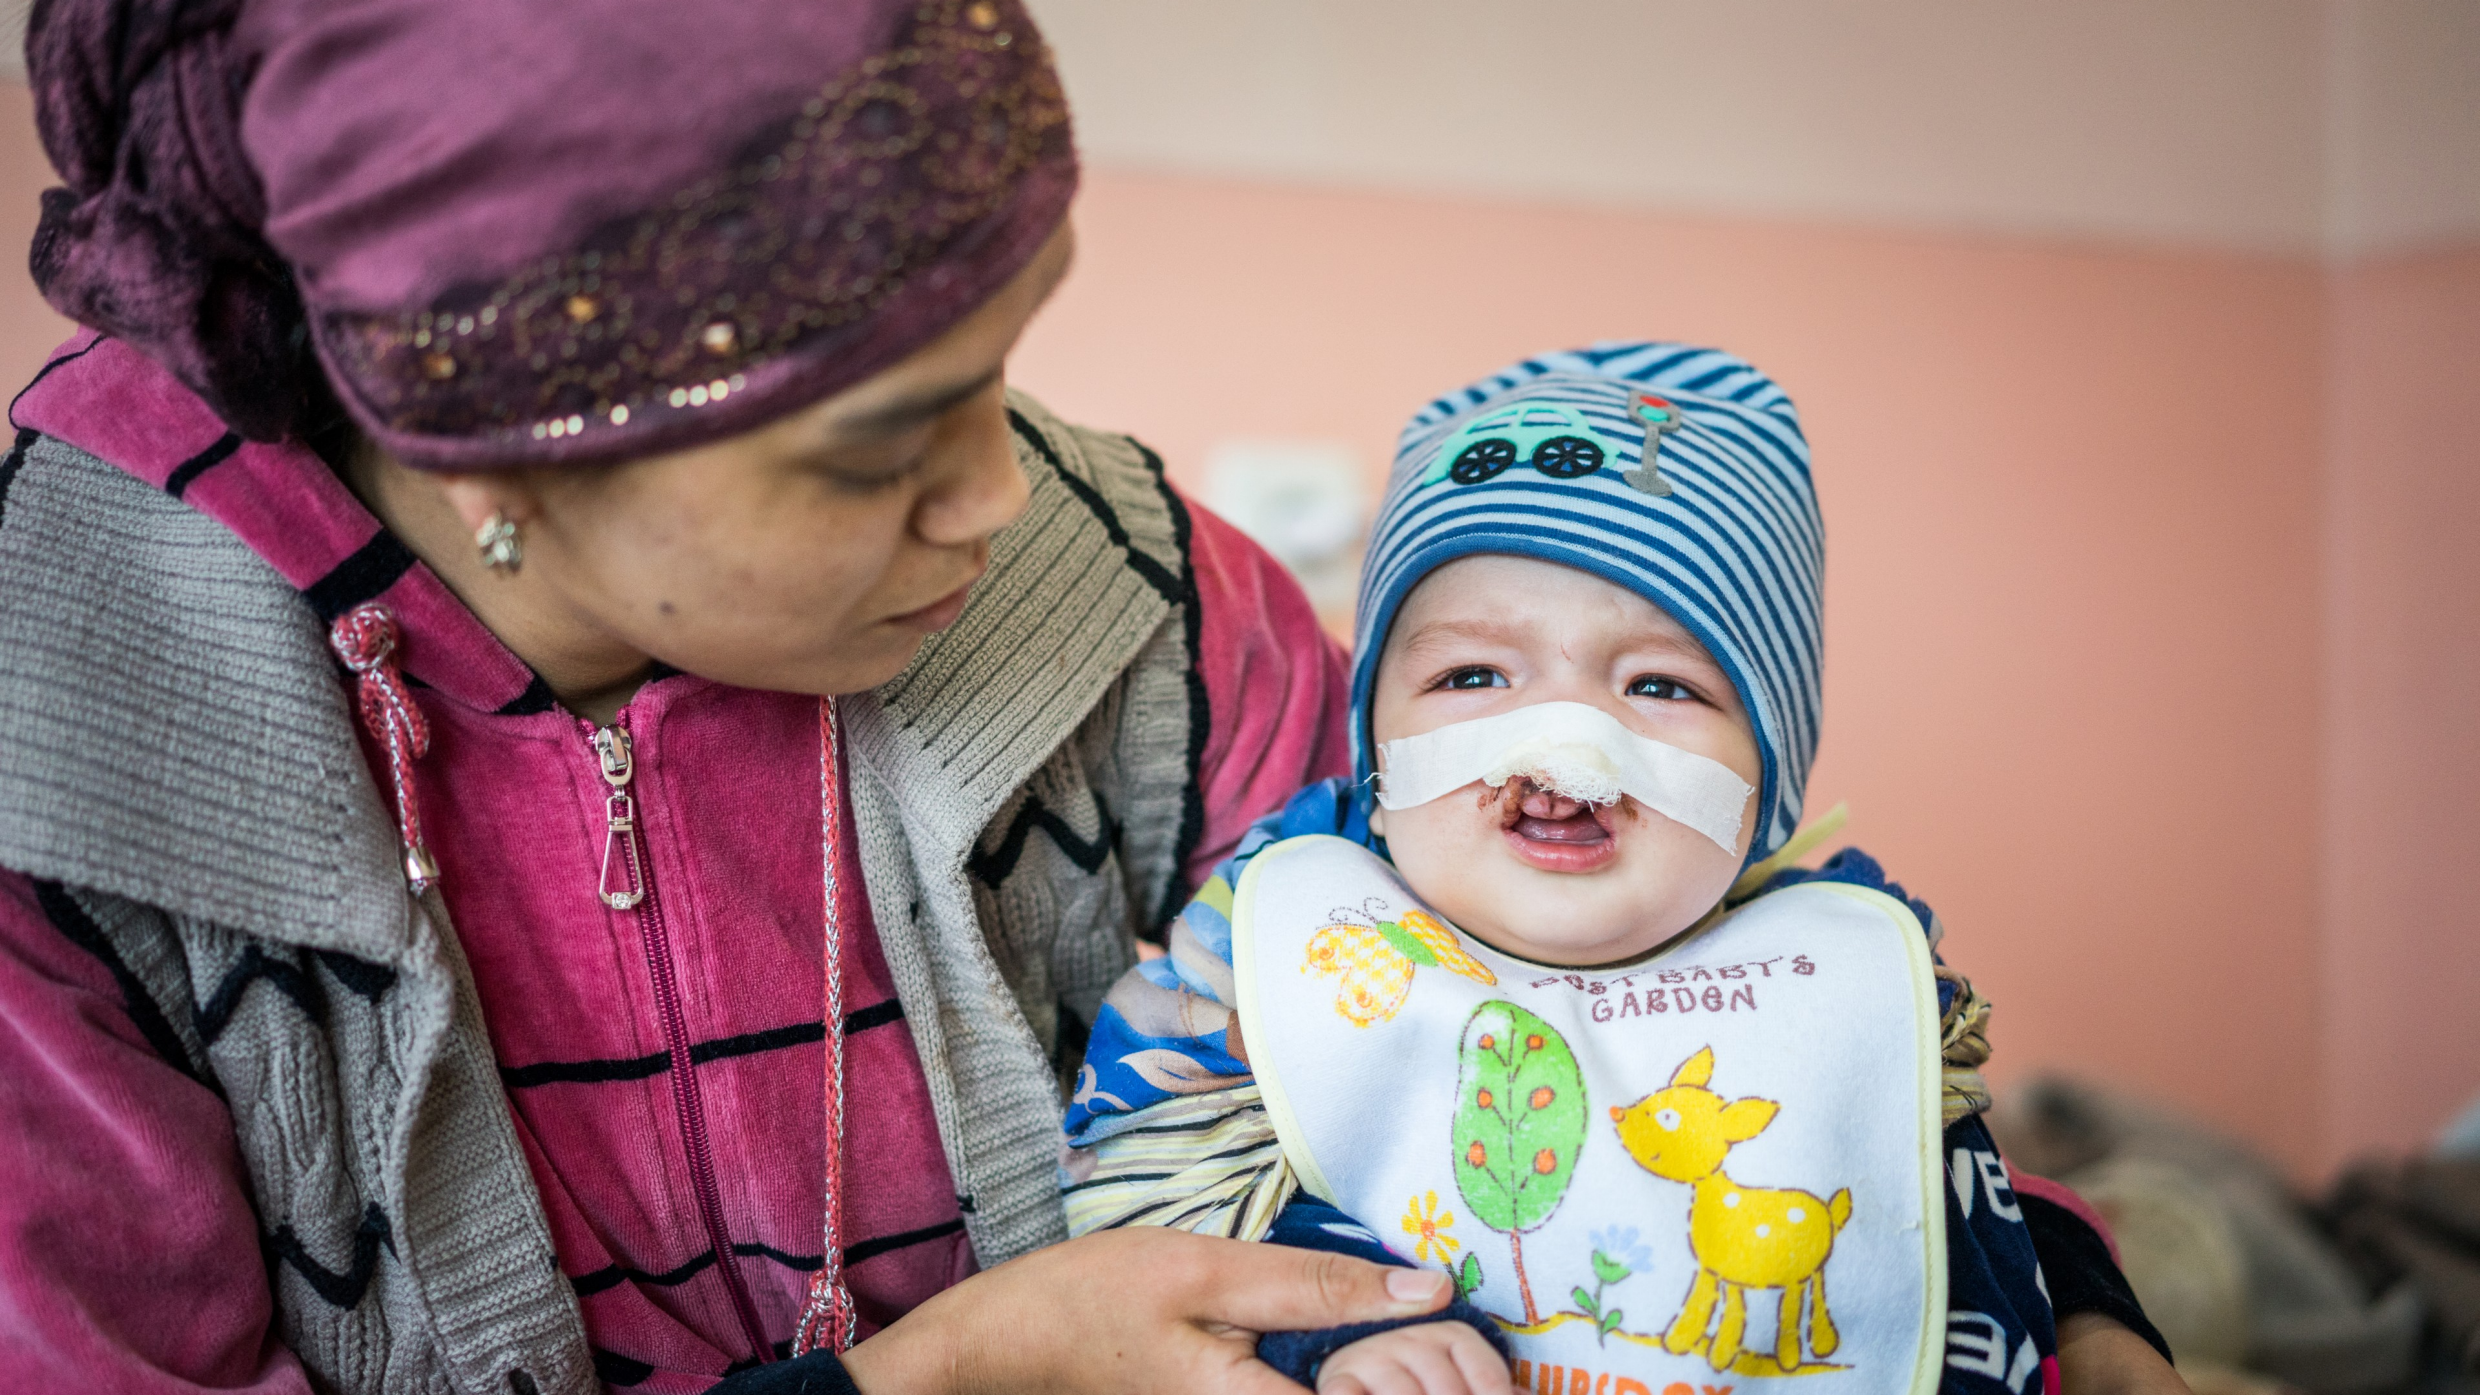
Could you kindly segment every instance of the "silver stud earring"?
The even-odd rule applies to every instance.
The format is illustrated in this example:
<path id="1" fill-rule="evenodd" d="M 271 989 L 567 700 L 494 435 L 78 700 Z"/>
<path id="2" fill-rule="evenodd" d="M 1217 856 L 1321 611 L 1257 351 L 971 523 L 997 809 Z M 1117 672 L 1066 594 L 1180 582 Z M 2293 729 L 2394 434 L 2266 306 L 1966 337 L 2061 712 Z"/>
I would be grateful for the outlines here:
<path id="1" fill-rule="evenodd" d="M 475 541 L 481 560 L 487 568 L 503 575 L 514 575 L 521 566 L 523 558 L 518 526 L 507 519 L 501 511 L 494 510 L 475 534 Z"/>

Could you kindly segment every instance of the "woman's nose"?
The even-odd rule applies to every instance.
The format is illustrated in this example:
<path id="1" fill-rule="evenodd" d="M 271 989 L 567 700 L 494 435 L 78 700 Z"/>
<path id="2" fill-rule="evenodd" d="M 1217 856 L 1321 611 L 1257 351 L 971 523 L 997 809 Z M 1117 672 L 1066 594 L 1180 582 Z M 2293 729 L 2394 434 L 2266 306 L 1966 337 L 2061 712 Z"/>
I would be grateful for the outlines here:
<path id="1" fill-rule="evenodd" d="M 914 528 L 921 540 L 934 546 L 953 547 L 981 543 L 1021 515 L 1029 499 L 1030 487 L 1018 462 L 1003 401 L 995 391 L 965 408 L 969 418 L 957 423 L 950 464 L 919 497 L 914 514 Z"/>

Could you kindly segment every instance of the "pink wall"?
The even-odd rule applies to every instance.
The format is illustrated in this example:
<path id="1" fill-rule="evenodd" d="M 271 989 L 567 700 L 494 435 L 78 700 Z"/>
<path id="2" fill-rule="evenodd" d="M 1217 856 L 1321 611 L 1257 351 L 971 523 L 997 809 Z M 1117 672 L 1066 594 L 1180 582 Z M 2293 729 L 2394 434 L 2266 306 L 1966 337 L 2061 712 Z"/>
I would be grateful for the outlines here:
<path id="1" fill-rule="evenodd" d="M 1811 807 L 1851 800 L 1854 836 L 1935 903 L 1952 928 L 1951 955 L 1997 1000 L 1998 1075 L 2072 1069 L 2190 1105 L 2305 1169 L 2324 1159 L 2318 929 L 2321 467 L 2324 436 L 2323 278 L 2310 262 L 1702 221 L 1609 211 L 1327 192 L 1100 173 L 1083 196 L 1079 269 L 1019 356 L 1018 379 L 1073 416 L 1138 432 L 1183 471 L 1221 434 L 1322 435 L 1355 443 L 1375 476 L 1399 419 L 1424 398 L 1525 352 L 1615 335 L 1669 335 L 1731 346 L 1781 378 L 1803 404 L 1830 524 L 1828 718 Z"/>
<path id="2" fill-rule="evenodd" d="M 2480 926 L 2469 877 L 2480 865 L 2474 802 L 2480 795 L 2480 250 L 2376 263 L 2337 277 L 2332 291 L 2333 447 L 2324 523 L 2330 577 L 2326 612 L 2333 653 L 2324 684 L 2326 785 L 2324 978 L 2329 996 L 2324 1049 L 2334 1139 L 2370 1145 L 2414 1145 L 2436 1127 L 2442 1102 L 2480 1091 Z"/>

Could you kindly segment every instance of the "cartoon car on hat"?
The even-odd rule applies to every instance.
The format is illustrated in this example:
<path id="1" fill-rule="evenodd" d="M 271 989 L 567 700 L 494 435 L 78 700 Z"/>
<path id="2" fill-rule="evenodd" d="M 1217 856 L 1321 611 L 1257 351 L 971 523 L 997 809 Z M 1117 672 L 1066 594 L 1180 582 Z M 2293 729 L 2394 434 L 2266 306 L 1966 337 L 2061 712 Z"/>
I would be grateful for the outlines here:
<path id="1" fill-rule="evenodd" d="M 1533 400 L 1490 412 L 1467 424 L 1449 440 L 1424 475 L 1424 485 L 1448 479 L 1460 484 L 1476 484 L 1494 477 L 1520 461 L 1526 461 L 1546 476 L 1563 479 L 1580 477 L 1601 469 L 1607 454 L 1580 416 L 1563 405 Z"/>

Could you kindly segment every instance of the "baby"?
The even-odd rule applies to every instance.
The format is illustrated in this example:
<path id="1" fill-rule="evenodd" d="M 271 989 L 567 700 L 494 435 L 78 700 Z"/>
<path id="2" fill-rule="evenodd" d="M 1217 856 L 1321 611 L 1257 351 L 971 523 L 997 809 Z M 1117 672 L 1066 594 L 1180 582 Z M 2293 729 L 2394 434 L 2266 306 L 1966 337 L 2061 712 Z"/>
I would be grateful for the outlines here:
<path id="1" fill-rule="evenodd" d="M 1458 1301 L 1439 1318 L 1393 1328 L 1268 1334 L 1259 1355 L 1302 1383 L 1356 1395 L 1504 1390 L 1508 1378 L 1543 1395 L 1678 1395 L 1825 1374 L 1824 1391 L 2056 1391 L 2055 1324 L 2019 1199 L 1980 1120 L 1983 1004 L 1932 960 L 1938 922 L 1857 851 L 1806 872 L 1792 862 L 1831 828 L 1795 836 L 1820 708 L 1822 529 L 1793 405 L 1771 381 L 1730 355 L 1669 344 L 1622 344 L 1532 359 L 1433 404 L 1407 427 L 1363 575 L 1352 701 L 1358 782 L 1315 785 L 1256 828 L 1172 926 L 1168 954 L 1123 978 L 1100 1011 L 1068 1118 L 1067 1199 L 1072 1230 L 1147 1223 L 1436 1266 L 1454 1277 Z"/>

